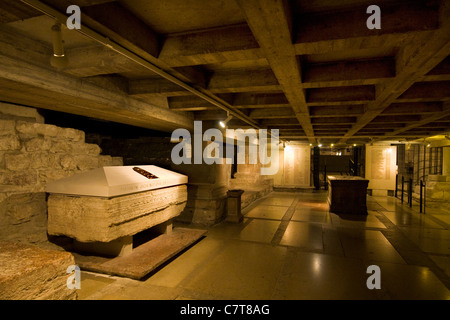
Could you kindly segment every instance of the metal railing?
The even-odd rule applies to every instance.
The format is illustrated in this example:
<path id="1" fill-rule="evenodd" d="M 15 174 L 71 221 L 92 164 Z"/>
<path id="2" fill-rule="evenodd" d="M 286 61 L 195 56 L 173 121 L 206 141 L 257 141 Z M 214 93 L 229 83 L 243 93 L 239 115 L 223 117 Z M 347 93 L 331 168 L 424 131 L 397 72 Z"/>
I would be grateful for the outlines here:
<path id="1" fill-rule="evenodd" d="M 401 189 L 398 188 L 398 179 L 399 177 L 397 173 L 396 177 L 395 190 L 395 197 L 400 199 L 402 204 L 404 201 L 404 196 L 406 192 L 407 199 L 407 203 L 411 209 L 412 206 L 413 196 L 413 179 L 411 178 L 408 180 L 406 182 L 404 176 L 401 176 Z M 420 180 L 419 203 L 419 212 L 421 213 L 425 213 L 425 183 L 421 180 Z M 407 190 L 405 190 L 405 183 L 407 187 Z M 400 193 L 400 197 L 398 195 L 399 191 Z"/>

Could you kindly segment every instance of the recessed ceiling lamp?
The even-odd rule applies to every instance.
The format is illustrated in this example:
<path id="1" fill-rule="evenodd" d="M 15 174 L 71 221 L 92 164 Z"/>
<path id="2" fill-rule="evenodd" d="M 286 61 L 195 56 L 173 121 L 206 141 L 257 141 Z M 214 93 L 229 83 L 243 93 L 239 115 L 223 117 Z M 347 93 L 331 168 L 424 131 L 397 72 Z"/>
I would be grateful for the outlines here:
<path id="1" fill-rule="evenodd" d="M 56 24 L 52 26 L 51 31 L 52 29 L 53 39 L 53 56 L 51 57 L 50 64 L 54 67 L 60 69 L 65 68 L 68 64 L 68 60 L 66 56 L 65 57 L 64 47 L 64 43 L 62 39 L 61 24 L 57 23 Z"/>
<path id="2" fill-rule="evenodd" d="M 232 119 L 232 116 L 230 115 L 225 119 L 227 120 L 221 121 L 220 120 L 219 124 L 222 128 L 226 128 L 227 123 Z"/>
<path id="3" fill-rule="evenodd" d="M 285 151 L 287 151 L 291 150 L 291 146 L 290 146 L 289 142 L 285 142 L 287 143 L 283 143 L 283 144 Z"/>

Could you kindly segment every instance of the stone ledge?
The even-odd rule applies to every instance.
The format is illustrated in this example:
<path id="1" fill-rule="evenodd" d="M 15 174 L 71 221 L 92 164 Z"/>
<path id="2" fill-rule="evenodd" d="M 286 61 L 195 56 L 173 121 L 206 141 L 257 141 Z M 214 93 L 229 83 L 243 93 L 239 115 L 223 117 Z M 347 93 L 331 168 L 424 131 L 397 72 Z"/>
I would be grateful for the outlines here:
<path id="1" fill-rule="evenodd" d="M 272 191 L 271 188 L 264 188 L 262 189 L 257 191 L 253 191 L 247 190 L 243 193 L 241 200 L 241 209 L 245 208 L 255 201 L 263 197 L 268 194 Z"/>
<path id="2" fill-rule="evenodd" d="M 428 179 L 427 179 L 430 183 L 430 181 L 439 182 L 450 182 L 450 176 L 440 175 L 428 175 Z"/>
<path id="3" fill-rule="evenodd" d="M 200 239 L 206 234 L 206 230 L 202 230 L 187 228 L 175 228 L 172 233 L 161 235 L 137 247 L 129 255 L 112 258 L 108 258 L 96 256 L 86 256 L 76 253 L 74 254 L 77 264 L 84 270 L 131 278 L 139 280 L 165 262 L 173 258 L 177 254 L 190 246 Z"/>
<path id="4" fill-rule="evenodd" d="M 13 105 L 15 104 L 4 103 L 0 102 L 0 118 L 10 119 L 14 120 L 18 120 L 18 119 L 31 122 L 44 123 L 44 118 L 38 113 L 37 109 L 23 106 Z"/>
<path id="5" fill-rule="evenodd" d="M 74 300 L 78 297 L 76 291 L 67 288 L 67 280 L 69 276 L 66 272 L 68 267 L 75 264 L 74 257 L 68 252 L 52 250 L 46 250 L 32 245 L 9 242 L 0 242 L 0 299 L 11 300 Z"/>

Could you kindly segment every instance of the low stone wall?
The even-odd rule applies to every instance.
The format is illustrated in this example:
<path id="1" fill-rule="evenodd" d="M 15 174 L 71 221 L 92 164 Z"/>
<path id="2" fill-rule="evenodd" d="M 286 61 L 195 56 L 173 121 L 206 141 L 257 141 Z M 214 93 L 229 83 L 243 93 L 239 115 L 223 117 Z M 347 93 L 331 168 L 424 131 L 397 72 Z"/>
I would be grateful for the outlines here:
<path id="1" fill-rule="evenodd" d="M 5 111 L 4 105 L 0 104 L 0 240 L 18 241 L 32 243 L 47 242 L 47 208 L 45 186 L 50 181 L 73 175 L 73 174 L 103 166 L 122 165 L 122 158 L 100 155 L 101 151 L 99 145 L 85 143 L 85 132 L 69 128 L 63 128 L 37 122 L 38 117 L 33 118 L 27 115 L 34 109 L 8 106 Z"/>
<path id="2" fill-rule="evenodd" d="M 442 208 L 443 211 L 450 212 L 450 176 L 434 175 L 429 175 L 426 184 L 426 207 Z"/>
<path id="3" fill-rule="evenodd" d="M 195 225 L 213 225 L 223 220 L 225 215 L 226 203 L 226 197 L 227 187 L 223 185 L 205 184 L 188 184 L 188 200 L 185 208 L 181 215 L 175 219 L 178 221 L 186 223 L 191 223 Z"/>
<path id="4" fill-rule="evenodd" d="M 67 274 L 67 268 L 75 263 L 74 258 L 71 253 L 53 250 L 46 250 L 32 245 L 9 242 L 0 242 L 0 300 L 73 300 L 77 299 L 77 294 L 76 290 L 68 288 L 67 283 L 71 275 Z"/>
<path id="5" fill-rule="evenodd" d="M 229 185 L 229 189 L 238 189 L 245 190 L 241 197 L 241 207 L 244 208 L 251 204 L 253 202 L 263 197 L 273 191 L 273 179 L 260 175 L 260 167 L 253 165 L 238 165 L 238 172 L 234 174 L 234 179 L 230 179 Z M 248 171 L 249 166 L 252 171 Z M 254 168 L 251 167 L 256 167 L 256 171 Z M 241 170 L 239 173 L 239 168 Z"/>
<path id="6" fill-rule="evenodd" d="M 267 195 L 274 190 L 272 189 L 274 188 L 266 187 L 268 188 L 261 189 L 257 191 L 244 190 L 244 192 L 241 197 L 241 208 L 243 209 L 245 208 L 255 201 Z"/>

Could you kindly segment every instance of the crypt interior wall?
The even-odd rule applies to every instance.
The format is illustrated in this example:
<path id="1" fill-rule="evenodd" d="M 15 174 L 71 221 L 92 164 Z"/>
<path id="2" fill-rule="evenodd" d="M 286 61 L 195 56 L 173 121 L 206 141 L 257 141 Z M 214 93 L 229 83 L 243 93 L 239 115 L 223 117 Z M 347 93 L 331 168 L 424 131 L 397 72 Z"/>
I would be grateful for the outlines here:
<path id="1" fill-rule="evenodd" d="M 47 243 L 47 202 L 45 188 L 47 182 L 103 166 L 122 165 L 122 158 L 101 154 L 101 149 L 98 145 L 85 142 L 85 135 L 83 131 L 70 128 L 64 128 L 44 123 L 44 118 L 38 113 L 36 109 L 0 103 L 0 240 L 4 240 L 40 244 Z"/>
<path id="2" fill-rule="evenodd" d="M 273 183 L 273 177 L 260 176 L 260 164 L 253 165 L 248 163 L 248 153 L 246 153 L 246 164 L 238 164 L 236 172 L 232 172 L 232 166 L 228 164 L 188 164 L 174 165 L 171 159 L 171 152 L 175 144 L 170 142 L 171 133 L 156 131 L 93 119 L 45 110 L 44 114 L 46 121 L 55 125 L 75 128 L 85 132 L 85 142 L 99 145 L 103 152 L 114 157 L 121 157 L 124 165 L 155 165 L 187 175 L 189 180 L 188 185 L 188 202 L 184 211 L 177 219 L 178 221 L 202 225 L 211 225 L 221 221 L 225 218 L 226 210 L 226 197 L 228 189 L 241 189 L 245 191 L 242 197 L 242 206 L 244 207 L 272 191 Z M 217 126 L 216 122 L 203 121 L 203 131 Z M 202 149 L 206 146 L 207 142 L 203 142 Z"/>
<path id="3" fill-rule="evenodd" d="M 290 188 L 309 188 L 311 184 L 311 149 L 309 145 L 297 145 L 293 146 L 290 146 L 286 148 L 280 148 L 279 155 L 279 168 L 278 173 L 273 176 L 275 187 Z"/>
<path id="4" fill-rule="evenodd" d="M 245 207 L 256 200 L 271 192 L 273 188 L 273 178 L 262 176 L 259 164 L 248 164 L 248 147 L 246 155 L 246 164 L 238 164 L 236 172 L 232 174 L 232 164 L 186 164 L 174 165 L 171 159 L 171 152 L 175 144 L 170 142 L 170 136 L 145 136 L 130 138 L 104 138 L 99 143 L 103 150 L 109 154 L 122 156 L 124 160 L 124 165 L 147 164 L 156 165 L 187 175 L 189 179 L 188 186 L 188 203 L 183 213 L 176 220 L 201 225 L 211 225 L 221 221 L 225 218 L 226 210 L 226 198 L 228 189 L 241 189 L 245 191 L 242 197 L 242 206 Z M 202 150 L 208 144 L 203 141 Z"/>

